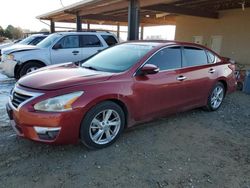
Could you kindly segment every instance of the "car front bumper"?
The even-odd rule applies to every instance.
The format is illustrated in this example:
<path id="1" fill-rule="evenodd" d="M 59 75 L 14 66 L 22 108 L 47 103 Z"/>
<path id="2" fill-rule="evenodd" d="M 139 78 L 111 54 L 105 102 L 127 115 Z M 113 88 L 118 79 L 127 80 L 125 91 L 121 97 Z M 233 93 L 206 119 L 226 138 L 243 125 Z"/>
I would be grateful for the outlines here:
<path id="1" fill-rule="evenodd" d="M 11 60 L 8 60 L 0 62 L 0 65 L 1 73 L 7 76 L 12 78 L 14 77 L 14 73 L 15 67 L 17 63 L 16 61 Z"/>
<path id="2" fill-rule="evenodd" d="M 12 106 L 10 102 L 6 105 L 6 109 L 12 126 L 18 136 L 29 139 L 34 141 L 41 142 L 49 144 L 74 144 L 78 143 L 79 139 L 79 132 L 82 119 L 82 112 L 79 110 L 73 110 L 68 112 L 58 113 L 49 113 L 29 111 L 29 108 L 21 108 L 17 110 Z"/>

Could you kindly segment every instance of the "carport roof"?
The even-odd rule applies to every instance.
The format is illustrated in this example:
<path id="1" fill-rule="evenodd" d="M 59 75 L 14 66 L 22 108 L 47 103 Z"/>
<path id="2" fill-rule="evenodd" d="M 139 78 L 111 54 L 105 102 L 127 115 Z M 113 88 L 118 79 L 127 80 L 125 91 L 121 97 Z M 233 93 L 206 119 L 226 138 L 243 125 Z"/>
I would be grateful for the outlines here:
<path id="1" fill-rule="evenodd" d="M 215 19 L 219 18 L 219 11 L 229 9 L 248 7 L 250 6 L 250 0 L 140 0 L 140 5 L 141 9 L 140 14 L 140 23 L 144 25 L 158 25 L 175 24 L 175 17 L 178 15 L 187 15 L 211 18 Z M 128 0 L 84 0 L 69 6 L 44 14 L 37 17 L 38 19 L 45 20 L 52 20 L 56 22 L 69 22 L 76 23 L 76 14 L 82 17 L 82 23 L 113 24 L 126 24 L 128 19 Z"/>

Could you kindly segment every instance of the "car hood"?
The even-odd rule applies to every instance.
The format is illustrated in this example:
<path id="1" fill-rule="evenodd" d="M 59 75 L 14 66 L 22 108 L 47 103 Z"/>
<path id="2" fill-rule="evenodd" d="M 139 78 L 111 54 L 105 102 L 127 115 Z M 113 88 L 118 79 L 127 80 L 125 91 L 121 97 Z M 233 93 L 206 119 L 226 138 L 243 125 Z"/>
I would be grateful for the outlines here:
<path id="1" fill-rule="evenodd" d="M 11 43 L 7 43 L 0 45 L 0 50 L 11 46 L 15 43 L 12 42 Z"/>
<path id="2" fill-rule="evenodd" d="M 2 54 L 9 54 L 11 53 L 25 51 L 29 50 L 33 50 L 40 49 L 36 46 L 28 45 L 17 44 L 15 44 L 9 47 L 5 48 L 2 49 Z"/>
<path id="3" fill-rule="evenodd" d="M 29 88 L 39 90 L 56 90 L 70 87 L 80 85 L 84 85 L 91 84 L 108 80 L 112 75 L 112 73 L 109 73 L 91 70 L 77 66 L 76 65 L 72 63 L 67 63 L 69 64 L 65 64 L 54 66 L 50 66 L 46 68 L 43 68 L 39 70 L 29 74 L 25 76 L 18 81 L 18 85 Z"/>

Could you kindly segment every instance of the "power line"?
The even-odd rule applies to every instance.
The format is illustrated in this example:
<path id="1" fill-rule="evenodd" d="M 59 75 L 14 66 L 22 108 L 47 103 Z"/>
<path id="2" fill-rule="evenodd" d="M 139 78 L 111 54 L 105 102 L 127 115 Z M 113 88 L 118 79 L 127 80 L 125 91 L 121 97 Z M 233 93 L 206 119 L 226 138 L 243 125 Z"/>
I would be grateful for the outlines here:
<path id="1" fill-rule="evenodd" d="M 63 4 L 62 0 L 60 0 L 60 2 L 63 8 L 65 7 Z"/>

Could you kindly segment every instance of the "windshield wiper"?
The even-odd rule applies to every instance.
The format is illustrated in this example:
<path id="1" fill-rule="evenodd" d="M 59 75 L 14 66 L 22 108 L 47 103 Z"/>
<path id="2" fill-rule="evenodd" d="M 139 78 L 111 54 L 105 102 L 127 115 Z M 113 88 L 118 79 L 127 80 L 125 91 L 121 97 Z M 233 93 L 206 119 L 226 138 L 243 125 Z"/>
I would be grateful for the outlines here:
<path id="1" fill-rule="evenodd" d="M 92 70 L 99 71 L 97 68 L 90 66 L 81 66 L 84 68 Z"/>

